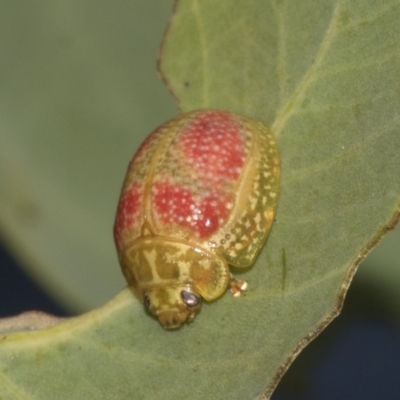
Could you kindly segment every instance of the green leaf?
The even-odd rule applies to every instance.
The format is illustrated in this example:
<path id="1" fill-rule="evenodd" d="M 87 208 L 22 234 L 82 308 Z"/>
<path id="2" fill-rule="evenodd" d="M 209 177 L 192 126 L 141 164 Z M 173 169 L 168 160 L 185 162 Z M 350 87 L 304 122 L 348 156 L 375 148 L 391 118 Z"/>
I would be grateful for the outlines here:
<path id="1" fill-rule="evenodd" d="M 281 376 L 302 348 L 339 313 L 347 289 L 358 264 L 389 228 L 393 227 L 399 215 L 400 193 L 400 101 L 400 54 L 398 50 L 400 35 L 400 2 L 304 0 L 297 2 L 253 0 L 228 1 L 224 0 L 186 0 L 176 2 L 175 13 L 165 38 L 160 63 L 162 75 L 184 111 L 208 107 L 227 109 L 261 119 L 276 132 L 282 155 L 282 187 L 276 222 L 266 245 L 253 268 L 240 276 L 249 282 L 248 296 L 235 299 L 228 293 L 216 302 L 204 305 L 201 313 L 192 324 L 168 333 L 144 312 L 127 289 L 102 308 L 43 331 L 0 336 L 0 392 L 3 398 L 46 398 L 157 399 L 244 399 L 269 398 Z"/>

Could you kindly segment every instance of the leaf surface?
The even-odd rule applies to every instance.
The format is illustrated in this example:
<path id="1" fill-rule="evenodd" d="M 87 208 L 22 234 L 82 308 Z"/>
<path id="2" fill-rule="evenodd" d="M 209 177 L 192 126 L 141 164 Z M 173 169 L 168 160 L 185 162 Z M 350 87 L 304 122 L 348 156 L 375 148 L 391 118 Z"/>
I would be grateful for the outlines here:
<path id="1" fill-rule="evenodd" d="M 177 2 L 177 10 L 166 37 L 160 67 L 166 82 L 184 111 L 200 108 L 221 108 L 259 118 L 272 128 L 278 138 L 282 154 L 282 186 L 277 218 L 271 235 L 255 267 L 248 275 L 249 283 L 257 295 L 250 306 L 236 304 L 237 314 L 242 305 L 253 318 L 246 320 L 249 341 L 253 341 L 253 351 L 258 354 L 259 378 L 248 376 L 248 394 L 240 398 L 248 398 L 263 386 L 268 386 L 267 397 L 271 393 L 276 381 L 299 350 L 339 312 L 346 291 L 357 266 L 388 229 L 393 228 L 398 219 L 400 191 L 400 160 L 397 154 L 400 148 L 400 82 L 398 78 L 400 55 L 398 51 L 400 3 L 391 1 L 376 3 L 366 1 L 305 1 L 295 4 L 285 1 L 238 1 L 233 9 L 228 2 L 219 2 L 218 7 L 207 1 Z M 231 348 L 240 349 L 244 346 L 233 336 Z M 232 377 L 231 397 L 237 388 Z M 250 352 L 243 362 L 250 362 Z"/>

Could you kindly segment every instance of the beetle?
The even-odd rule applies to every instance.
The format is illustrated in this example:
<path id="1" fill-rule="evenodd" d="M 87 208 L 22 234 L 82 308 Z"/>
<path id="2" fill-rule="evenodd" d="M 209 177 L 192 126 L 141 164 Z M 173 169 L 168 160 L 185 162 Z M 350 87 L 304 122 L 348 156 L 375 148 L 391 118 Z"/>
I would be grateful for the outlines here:
<path id="1" fill-rule="evenodd" d="M 280 190 L 280 155 L 274 134 L 260 121 L 226 111 L 207 109 L 186 113 L 161 125 L 144 141 L 129 164 L 119 201 L 114 228 L 114 238 L 121 268 L 129 285 L 148 311 L 156 316 L 164 328 L 178 328 L 182 323 L 192 321 L 201 308 L 202 299 L 209 301 L 220 297 L 230 285 L 233 295 L 238 295 L 246 290 L 246 282 L 234 280 L 227 265 L 243 268 L 251 265 L 265 242 L 274 220 Z"/>

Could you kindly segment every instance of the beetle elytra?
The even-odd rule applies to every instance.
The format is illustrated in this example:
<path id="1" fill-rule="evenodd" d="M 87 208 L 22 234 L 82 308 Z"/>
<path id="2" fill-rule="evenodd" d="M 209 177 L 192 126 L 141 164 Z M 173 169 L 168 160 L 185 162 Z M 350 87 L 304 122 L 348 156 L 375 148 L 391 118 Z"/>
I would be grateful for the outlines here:
<path id="1" fill-rule="evenodd" d="M 261 122 L 244 116 L 218 110 L 199 110 L 182 115 L 160 126 L 142 144 L 129 165 L 120 197 L 114 229 L 114 237 L 122 270 L 130 286 L 149 311 L 154 314 L 165 328 L 177 328 L 184 322 L 192 321 L 200 308 L 202 298 L 209 301 L 217 298 L 223 294 L 229 285 L 236 294 L 245 289 L 245 283 L 233 280 L 228 266 L 247 267 L 251 265 L 265 242 L 273 222 L 279 195 L 280 173 L 280 156 L 274 134 Z"/>

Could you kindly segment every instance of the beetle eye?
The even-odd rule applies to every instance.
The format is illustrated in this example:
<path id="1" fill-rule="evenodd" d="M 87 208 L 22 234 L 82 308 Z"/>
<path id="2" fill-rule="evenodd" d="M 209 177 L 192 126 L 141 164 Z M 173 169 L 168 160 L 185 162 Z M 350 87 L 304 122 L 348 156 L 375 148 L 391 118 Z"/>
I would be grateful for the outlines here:
<path id="1" fill-rule="evenodd" d="M 194 307 L 201 303 L 201 298 L 189 291 L 184 290 L 181 292 L 181 296 L 183 301 L 186 305 L 190 307 Z"/>
<path id="2" fill-rule="evenodd" d="M 150 311 L 150 307 L 151 303 L 149 298 L 150 297 L 146 296 L 144 298 L 144 305 L 146 309 Z"/>

